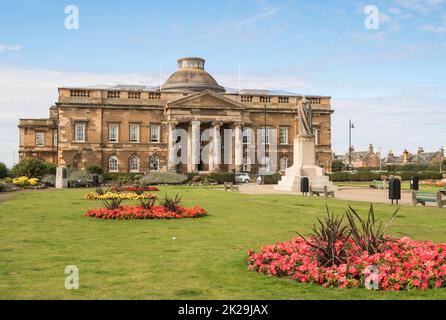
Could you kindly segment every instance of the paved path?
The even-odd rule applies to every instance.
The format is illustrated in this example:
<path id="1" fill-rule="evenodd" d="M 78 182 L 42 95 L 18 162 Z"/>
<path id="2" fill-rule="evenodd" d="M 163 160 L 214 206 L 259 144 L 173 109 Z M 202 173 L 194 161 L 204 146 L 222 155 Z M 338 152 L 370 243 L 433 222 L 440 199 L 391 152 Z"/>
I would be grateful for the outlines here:
<path id="1" fill-rule="evenodd" d="M 379 203 L 390 204 L 390 200 L 388 200 L 388 190 L 380 190 L 363 188 L 345 187 L 341 187 L 336 193 L 335 195 L 337 199 L 356 201 L 362 201 L 366 202 Z M 257 185 L 252 183 L 248 184 L 240 185 L 239 188 L 241 193 L 250 194 L 286 194 L 295 195 L 296 193 L 289 192 L 285 191 L 279 191 L 273 190 L 274 185 Z M 402 198 L 399 202 L 399 204 L 406 205 L 412 205 L 411 196 L 410 191 L 402 191 Z"/>

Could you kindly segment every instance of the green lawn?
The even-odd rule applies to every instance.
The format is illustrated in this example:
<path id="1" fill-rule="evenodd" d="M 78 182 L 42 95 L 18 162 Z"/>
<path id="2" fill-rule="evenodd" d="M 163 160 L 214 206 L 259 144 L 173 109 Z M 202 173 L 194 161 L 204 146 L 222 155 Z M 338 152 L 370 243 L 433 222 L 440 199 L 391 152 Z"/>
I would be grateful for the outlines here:
<path id="1" fill-rule="evenodd" d="M 352 187 L 363 188 L 367 188 L 374 182 L 369 182 L 365 181 L 363 182 L 336 182 L 335 184 L 340 187 Z M 427 192 L 436 192 L 443 189 L 443 188 L 433 186 L 421 185 L 419 187 L 420 191 Z M 409 181 L 403 181 L 401 185 L 402 190 L 410 190 L 410 185 Z"/>
<path id="2" fill-rule="evenodd" d="M 281 195 L 271 196 L 230 193 L 208 188 L 192 187 L 162 187 L 161 196 L 165 191 L 172 194 L 179 192 L 187 206 L 199 205 L 208 210 L 209 216 L 198 220 L 120 221 L 107 221 L 84 218 L 83 214 L 88 208 L 101 206 L 99 202 L 82 200 L 86 190 L 72 190 L 19 193 L 13 198 L 0 203 L 0 298 L 27 299 L 94 299 L 344 299 L 424 299 L 429 298 L 446 299 L 446 290 L 419 291 L 395 293 L 373 292 L 360 289 L 328 289 L 313 285 L 299 284 L 293 281 L 260 275 L 247 270 L 246 258 L 248 249 L 257 249 L 264 244 L 290 240 L 297 231 L 308 232 L 317 215 L 324 216 L 325 199 Z M 442 242 L 446 241 L 446 209 L 414 207 L 403 207 L 390 233 L 397 235 L 399 231 L 409 234 L 416 239 L 426 239 Z M 80 289 L 72 291 L 64 289 L 64 268 L 69 265 L 77 265 L 80 271 Z M 388 218 L 395 208 L 388 205 L 376 205 L 377 212 L 383 217 Z M 328 204 L 340 214 L 346 208 L 347 202 L 330 199 Z M 351 203 L 354 207 L 364 211 L 368 208 L 368 203 Z"/>

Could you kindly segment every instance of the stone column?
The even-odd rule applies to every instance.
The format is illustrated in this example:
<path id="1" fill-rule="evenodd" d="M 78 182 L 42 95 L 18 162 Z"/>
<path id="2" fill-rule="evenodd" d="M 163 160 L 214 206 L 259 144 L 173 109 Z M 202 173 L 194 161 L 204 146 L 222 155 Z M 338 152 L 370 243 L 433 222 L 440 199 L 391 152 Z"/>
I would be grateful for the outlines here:
<path id="1" fill-rule="evenodd" d="M 197 171 L 198 169 L 198 165 L 200 164 L 201 142 L 200 125 L 200 121 L 196 120 L 192 121 L 191 144 L 191 165 L 192 171 Z"/>
<path id="2" fill-rule="evenodd" d="M 235 168 L 237 171 L 241 171 L 243 164 L 243 139 L 242 124 L 240 123 L 236 123 L 235 126 Z"/>
<path id="3" fill-rule="evenodd" d="M 221 135 L 220 133 L 221 123 L 213 123 L 213 132 L 212 153 L 212 168 L 210 168 L 210 171 L 218 171 L 220 170 L 221 160 Z"/>
<path id="4" fill-rule="evenodd" d="M 175 171 L 176 166 L 175 159 L 175 147 L 176 139 L 175 135 L 176 125 L 178 123 L 172 122 L 168 122 L 168 171 Z"/>

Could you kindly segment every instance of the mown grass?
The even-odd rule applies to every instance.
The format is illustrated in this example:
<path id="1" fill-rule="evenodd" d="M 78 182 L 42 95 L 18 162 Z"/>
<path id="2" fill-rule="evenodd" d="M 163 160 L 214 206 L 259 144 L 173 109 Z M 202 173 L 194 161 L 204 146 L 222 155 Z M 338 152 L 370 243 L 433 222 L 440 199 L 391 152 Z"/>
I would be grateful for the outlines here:
<path id="1" fill-rule="evenodd" d="M 89 208 L 102 206 L 100 202 L 89 201 L 82 199 L 87 190 L 72 190 L 19 193 L 13 198 L 0 203 L 0 299 L 229 299 L 446 299 L 446 290 L 417 291 L 396 293 L 374 292 L 358 289 L 329 289 L 261 275 L 247 270 L 247 249 L 257 249 L 264 245 L 278 241 L 289 241 L 297 232 L 308 232 L 316 217 L 325 215 L 325 199 L 300 197 L 285 195 L 248 195 L 198 187 L 162 187 L 159 195 L 180 193 L 186 206 L 200 205 L 209 212 L 209 216 L 198 220 L 120 221 L 107 221 L 84 218 L 83 213 Z M 414 207 L 403 207 L 391 230 L 392 235 L 400 236 L 400 232 L 410 234 L 413 238 L 446 242 L 446 209 Z M 80 272 L 80 290 L 70 291 L 64 288 L 65 275 L 64 270 L 67 265 L 76 265 Z M 338 213 L 343 213 L 348 203 L 365 214 L 370 204 L 329 199 L 327 204 Z M 381 218 L 389 218 L 396 208 L 388 205 L 376 205 L 376 211 Z"/>
<path id="2" fill-rule="evenodd" d="M 336 182 L 335 184 L 340 187 L 347 187 L 364 188 L 368 188 L 374 182 L 369 182 L 365 181 L 361 182 L 354 182 L 349 181 L 345 182 Z M 443 188 L 434 186 L 423 185 L 419 185 L 419 190 L 425 192 L 436 192 L 440 190 L 443 190 Z M 404 190 L 410 190 L 410 182 L 408 181 L 403 181 L 401 185 L 401 189 Z"/>

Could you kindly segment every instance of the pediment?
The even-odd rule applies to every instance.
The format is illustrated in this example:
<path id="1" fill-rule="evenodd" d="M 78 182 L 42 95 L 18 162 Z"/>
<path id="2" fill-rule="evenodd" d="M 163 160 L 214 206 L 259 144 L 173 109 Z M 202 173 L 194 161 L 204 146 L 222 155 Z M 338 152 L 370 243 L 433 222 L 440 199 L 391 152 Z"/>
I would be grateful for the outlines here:
<path id="1" fill-rule="evenodd" d="M 245 109 L 245 106 L 239 102 L 233 100 L 221 94 L 215 93 L 211 91 L 207 90 L 202 92 L 191 95 L 190 96 L 167 102 L 167 108 L 188 108 L 213 109 Z"/>

